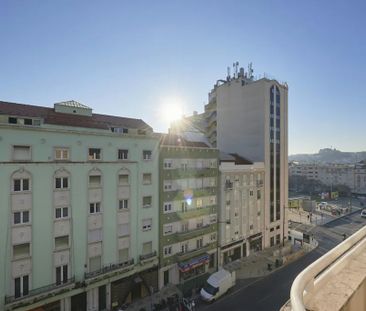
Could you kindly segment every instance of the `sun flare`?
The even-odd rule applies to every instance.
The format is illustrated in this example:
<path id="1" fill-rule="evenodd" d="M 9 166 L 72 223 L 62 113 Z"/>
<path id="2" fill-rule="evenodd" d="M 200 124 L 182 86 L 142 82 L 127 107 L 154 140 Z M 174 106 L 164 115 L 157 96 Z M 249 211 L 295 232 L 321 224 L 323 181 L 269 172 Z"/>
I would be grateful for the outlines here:
<path id="1" fill-rule="evenodd" d="M 180 98 L 167 98 L 163 100 L 161 105 L 159 109 L 159 114 L 162 120 L 168 123 L 170 123 L 178 120 L 182 118 L 183 114 L 184 107 L 183 102 Z"/>

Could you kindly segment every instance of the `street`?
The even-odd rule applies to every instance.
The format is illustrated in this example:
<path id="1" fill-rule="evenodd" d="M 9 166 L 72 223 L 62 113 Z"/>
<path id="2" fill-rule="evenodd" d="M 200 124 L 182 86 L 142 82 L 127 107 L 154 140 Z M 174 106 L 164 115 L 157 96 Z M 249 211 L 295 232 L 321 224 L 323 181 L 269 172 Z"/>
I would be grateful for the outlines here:
<path id="1" fill-rule="evenodd" d="M 312 232 L 320 244 L 317 248 L 294 262 L 277 270 L 266 277 L 249 280 L 247 285 L 238 289 L 234 289 L 226 295 L 217 301 L 211 304 L 200 303 L 199 310 L 215 311 L 222 310 L 228 310 L 232 311 L 237 310 L 270 311 L 278 311 L 289 298 L 290 290 L 293 281 L 300 272 L 310 264 L 335 246 L 343 240 L 343 234 L 345 233 L 347 237 L 359 229 L 366 224 L 366 219 L 360 218 L 360 211 L 355 211 L 350 215 L 334 220 L 327 224 L 313 228 Z"/>

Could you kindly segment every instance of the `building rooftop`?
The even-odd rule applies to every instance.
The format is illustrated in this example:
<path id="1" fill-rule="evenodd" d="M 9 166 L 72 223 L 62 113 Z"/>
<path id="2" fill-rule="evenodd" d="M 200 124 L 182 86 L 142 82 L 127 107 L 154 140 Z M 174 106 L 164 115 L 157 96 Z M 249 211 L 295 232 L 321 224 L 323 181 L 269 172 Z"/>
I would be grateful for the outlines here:
<path id="1" fill-rule="evenodd" d="M 182 136 L 173 134 L 161 134 L 161 145 L 164 146 L 172 146 L 187 147 L 206 148 L 211 148 L 206 143 L 197 141 L 191 141 L 186 139 Z"/>
<path id="2" fill-rule="evenodd" d="M 91 116 L 79 115 L 74 115 L 66 113 L 56 112 L 53 108 L 30 105 L 22 104 L 0 101 L 0 115 L 7 115 L 21 117 L 33 117 L 42 118 L 44 123 L 47 124 L 76 127 L 80 127 L 89 128 L 109 130 L 112 127 L 123 127 L 133 129 L 152 130 L 152 128 L 141 119 L 136 119 L 123 117 L 98 114 L 91 114 Z M 90 108 L 75 101 L 68 101 L 66 102 L 58 103 L 58 105 L 63 105 L 71 107 L 86 109 L 90 109 Z"/>
<path id="3" fill-rule="evenodd" d="M 230 153 L 220 152 L 220 157 L 219 155 L 220 162 L 235 162 L 236 165 L 252 165 L 253 163 L 253 162 L 236 153 Z"/>

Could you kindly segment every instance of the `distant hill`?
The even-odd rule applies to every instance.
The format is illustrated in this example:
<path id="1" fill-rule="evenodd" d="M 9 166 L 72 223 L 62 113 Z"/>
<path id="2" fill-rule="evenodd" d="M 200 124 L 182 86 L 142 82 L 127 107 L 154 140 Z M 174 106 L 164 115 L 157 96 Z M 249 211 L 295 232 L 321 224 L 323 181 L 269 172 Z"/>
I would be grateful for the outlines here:
<path id="1" fill-rule="evenodd" d="M 366 160 L 366 151 L 356 152 L 343 152 L 339 150 L 335 149 L 326 148 L 324 149 L 320 149 L 318 153 L 314 154 L 297 154 L 289 156 L 289 161 L 293 161 L 311 163 L 354 163 L 358 162 L 362 160 Z"/>

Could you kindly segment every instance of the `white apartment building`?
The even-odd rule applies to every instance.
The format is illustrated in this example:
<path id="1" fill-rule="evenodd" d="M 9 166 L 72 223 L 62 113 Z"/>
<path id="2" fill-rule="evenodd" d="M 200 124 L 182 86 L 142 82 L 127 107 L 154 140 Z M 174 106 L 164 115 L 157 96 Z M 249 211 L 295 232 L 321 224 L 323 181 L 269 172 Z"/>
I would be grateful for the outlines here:
<path id="1" fill-rule="evenodd" d="M 222 154 L 220 156 L 220 193 L 219 216 L 219 265 L 222 266 L 232 261 L 249 255 L 253 251 L 261 250 L 263 246 L 264 218 L 264 162 L 253 163 L 235 154 Z M 276 239 L 272 238 L 271 245 L 274 245 Z M 277 239 L 280 239 L 280 232 L 277 232 Z"/>

